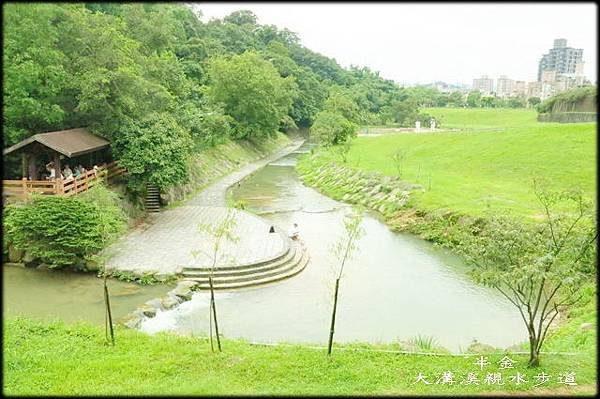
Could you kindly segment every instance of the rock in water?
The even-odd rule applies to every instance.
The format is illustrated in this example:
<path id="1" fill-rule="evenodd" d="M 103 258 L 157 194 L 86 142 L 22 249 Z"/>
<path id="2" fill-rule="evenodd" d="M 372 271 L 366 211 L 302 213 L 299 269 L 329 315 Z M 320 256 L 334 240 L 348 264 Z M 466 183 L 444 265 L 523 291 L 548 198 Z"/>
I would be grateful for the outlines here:
<path id="1" fill-rule="evenodd" d="M 11 263 L 17 263 L 21 261 L 22 260 L 24 255 L 24 251 L 19 249 L 16 249 L 13 245 L 9 244 L 8 247 L 8 257 Z"/>
<path id="2" fill-rule="evenodd" d="M 177 296 L 171 295 L 167 295 L 167 296 L 162 298 L 161 301 L 162 307 L 166 310 L 171 309 L 178 305 L 180 301 Z"/>
<path id="3" fill-rule="evenodd" d="M 154 306 L 148 305 L 147 303 L 145 304 L 144 304 L 138 308 L 144 316 L 149 317 L 154 317 L 156 314 L 157 310 Z"/>
<path id="4" fill-rule="evenodd" d="M 174 295 L 175 295 L 185 300 L 190 300 L 192 295 L 193 289 L 198 283 L 194 281 L 181 281 L 173 290 L 168 293 Z"/>

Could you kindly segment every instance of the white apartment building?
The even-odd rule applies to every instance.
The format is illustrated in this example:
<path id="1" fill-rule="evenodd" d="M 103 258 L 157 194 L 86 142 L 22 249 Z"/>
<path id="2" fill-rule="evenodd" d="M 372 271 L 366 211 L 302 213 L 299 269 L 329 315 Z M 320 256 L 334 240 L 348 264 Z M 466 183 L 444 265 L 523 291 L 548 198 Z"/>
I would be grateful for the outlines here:
<path id="1" fill-rule="evenodd" d="M 498 97 L 503 98 L 509 97 L 513 92 L 514 88 L 514 80 L 507 78 L 504 74 L 497 79 L 496 93 Z"/>
<path id="2" fill-rule="evenodd" d="M 473 90 L 478 90 L 484 95 L 489 95 L 493 93 L 494 91 L 493 89 L 494 83 L 493 79 L 489 78 L 486 74 L 480 78 L 473 80 Z"/>

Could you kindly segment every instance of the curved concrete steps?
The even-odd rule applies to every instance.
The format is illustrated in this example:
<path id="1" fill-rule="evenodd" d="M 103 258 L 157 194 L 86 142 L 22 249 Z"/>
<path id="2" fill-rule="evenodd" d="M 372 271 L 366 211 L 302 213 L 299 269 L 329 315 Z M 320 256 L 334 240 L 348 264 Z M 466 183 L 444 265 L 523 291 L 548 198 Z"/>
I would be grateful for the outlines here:
<path id="1" fill-rule="evenodd" d="M 231 289 L 242 288 L 265 284 L 282 280 L 294 276 L 303 270 L 307 265 L 309 258 L 308 254 L 304 246 L 300 243 L 294 241 L 283 255 L 266 262 L 261 262 L 254 265 L 246 265 L 236 268 L 232 267 L 216 269 L 213 275 L 213 283 L 214 289 Z M 208 277 L 211 273 L 205 268 L 191 268 L 187 267 L 183 269 L 184 280 L 198 283 L 194 288 L 204 290 L 209 289 Z"/>

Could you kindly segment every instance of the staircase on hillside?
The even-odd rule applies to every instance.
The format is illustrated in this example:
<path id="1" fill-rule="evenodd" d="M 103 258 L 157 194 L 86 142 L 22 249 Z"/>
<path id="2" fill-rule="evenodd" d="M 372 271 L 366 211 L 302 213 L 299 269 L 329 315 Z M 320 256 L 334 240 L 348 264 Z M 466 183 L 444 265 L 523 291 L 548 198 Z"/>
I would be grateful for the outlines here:
<path id="1" fill-rule="evenodd" d="M 148 184 L 147 187 L 147 194 L 145 200 L 145 208 L 148 213 L 155 213 L 160 211 L 160 195 L 159 190 L 156 186 Z"/>
<path id="2" fill-rule="evenodd" d="M 291 241 L 287 251 L 278 257 L 270 260 L 248 265 L 215 268 L 213 275 L 213 285 L 215 289 L 233 289 L 254 286 L 273 282 L 285 279 L 294 276 L 303 270 L 307 265 L 309 258 L 308 254 L 303 244 L 299 241 Z M 210 272 L 210 267 L 184 267 L 183 272 L 184 280 L 195 281 L 201 283 L 196 287 L 199 289 L 210 289 L 208 279 Z"/>

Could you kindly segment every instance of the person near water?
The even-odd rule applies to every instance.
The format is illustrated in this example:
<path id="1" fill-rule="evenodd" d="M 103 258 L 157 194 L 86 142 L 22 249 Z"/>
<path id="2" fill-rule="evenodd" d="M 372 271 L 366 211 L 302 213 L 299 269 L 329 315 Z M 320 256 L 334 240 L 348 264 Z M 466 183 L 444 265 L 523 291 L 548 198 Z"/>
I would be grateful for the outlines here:
<path id="1" fill-rule="evenodd" d="M 290 234 L 290 238 L 294 239 L 292 240 L 297 240 L 299 237 L 299 232 L 298 225 L 299 224 L 295 223 L 293 225 L 292 233 Z"/>

